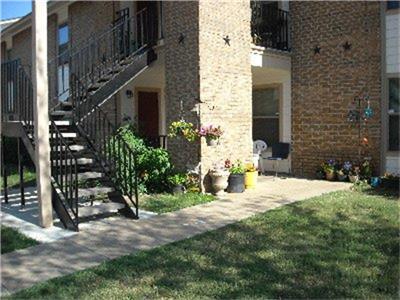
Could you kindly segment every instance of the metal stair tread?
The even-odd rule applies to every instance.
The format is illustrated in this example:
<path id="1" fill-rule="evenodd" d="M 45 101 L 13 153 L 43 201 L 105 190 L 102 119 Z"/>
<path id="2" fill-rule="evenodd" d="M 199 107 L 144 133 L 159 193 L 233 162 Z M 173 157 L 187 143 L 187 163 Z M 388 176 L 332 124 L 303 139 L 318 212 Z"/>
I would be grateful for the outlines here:
<path id="1" fill-rule="evenodd" d="M 109 202 L 105 202 L 100 204 L 91 206 L 80 206 L 79 209 L 79 217 L 82 217 L 81 218 L 90 216 L 99 215 L 107 213 L 117 212 L 120 209 L 125 207 L 125 205 L 121 203 Z"/>
<path id="2" fill-rule="evenodd" d="M 86 197 L 109 193 L 114 191 L 115 189 L 111 187 L 93 187 L 91 188 L 79 188 L 78 191 L 78 197 Z"/>

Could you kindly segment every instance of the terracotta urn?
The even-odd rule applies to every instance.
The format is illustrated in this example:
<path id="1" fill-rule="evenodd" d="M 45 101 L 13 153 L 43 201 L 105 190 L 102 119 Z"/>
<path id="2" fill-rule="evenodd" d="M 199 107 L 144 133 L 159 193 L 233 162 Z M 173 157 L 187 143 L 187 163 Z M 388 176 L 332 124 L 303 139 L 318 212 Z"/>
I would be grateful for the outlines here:
<path id="1" fill-rule="evenodd" d="M 209 173 L 212 180 L 212 187 L 215 195 L 220 195 L 224 193 L 224 191 L 228 186 L 228 182 L 229 172 L 224 170 L 220 170 L 216 171 L 210 171 L 210 173 Z"/>
<path id="2" fill-rule="evenodd" d="M 355 182 L 359 181 L 359 176 L 357 175 L 350 175 L 348 176 L 351 183 L 357 183 Z"/>
<path id="3" fill-rule="evenodd" d="M 335 172 L 325 172 L 326 178 L 328 181 L 334 181 L 335 179 L 335 174 L 336 176 Z"/>

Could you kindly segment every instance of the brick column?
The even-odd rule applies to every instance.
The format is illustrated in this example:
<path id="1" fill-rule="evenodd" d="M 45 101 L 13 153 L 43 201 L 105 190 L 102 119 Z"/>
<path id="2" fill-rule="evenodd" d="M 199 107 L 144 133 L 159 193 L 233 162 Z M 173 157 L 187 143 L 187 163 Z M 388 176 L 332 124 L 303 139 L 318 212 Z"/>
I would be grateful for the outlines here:
<path id="1" fill-rule="evenodd" d="M 192 163 L 201 162 L 201 175 L 203 180 L 213 163 L 229 159 L 233 160 L 240 159 L 250 163 L 252 155 L 252 83 L 250 57 L 251 46 L 250 23 L 251 12 L 249 1 L 221 2 L 201 1 L 197 2 L 164 2 L 166 65 L 166 94 L 167 126 L 173 121 L 179 119 L 182 107 L 185 120 L 193 122 L 197 125 L 204 124 L 220 125 L 224 133 L 219 145 L 212 147 L 207 146 L 204 140 L 191 144 L 183 141 L 171 140 L 168 145 L 175 162 L 181 167 L 188 162 Z M 179 43 L 181 33 L 184 37 L 183 42 Z"/>

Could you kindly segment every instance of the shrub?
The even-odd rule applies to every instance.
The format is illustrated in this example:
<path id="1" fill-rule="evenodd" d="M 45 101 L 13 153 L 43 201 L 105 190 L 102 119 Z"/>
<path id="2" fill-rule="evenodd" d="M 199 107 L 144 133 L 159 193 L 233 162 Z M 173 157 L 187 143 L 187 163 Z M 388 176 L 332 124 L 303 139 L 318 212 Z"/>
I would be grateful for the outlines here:
<path id="1" fill-rule="evenodd" d="M 187 174 L 183 173 L 178 173 L 168 176 L 168 181 L 172 186 L 179 185 L 186 185 L 187 181 Z"/>
<path id="2" fill-rule="evenodd" d="M 168 152 L 164 149 L 154 148 L 146 145 L 143 139 L 136 136 L 134 128 L 130 125 L 125 125 L 118 130 L 117 134 L 125 140 L 126 142 L 137 155 L 137 160 L 136 171 L 138 175 L 138 189 L 140 193 L 155 193 L 167 191 L 168 186 L 167 177 L 172 173 L 172 166 Z M 123 178 L 121 184 L 132 185 L 134 184 L 133 175 L 135 170 L 128 170 L 124 164 L 122 149 L 116 149 L 119 146 L 115 145 L 115 149 L 112 150 L 114 160 L 117 162 L 117 166 L 123 175 Z M 109 144 L 112 148 L 112 137 Z"/>

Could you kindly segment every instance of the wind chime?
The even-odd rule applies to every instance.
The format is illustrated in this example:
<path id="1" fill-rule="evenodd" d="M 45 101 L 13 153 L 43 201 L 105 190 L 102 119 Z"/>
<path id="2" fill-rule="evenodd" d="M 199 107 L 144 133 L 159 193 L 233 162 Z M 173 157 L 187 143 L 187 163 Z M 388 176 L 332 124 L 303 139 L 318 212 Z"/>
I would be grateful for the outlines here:
<path id="1" fill-rule="evenodd" d="M 367 95 L 362 96 L 358 96 L 353 99 L 352 107 L 349 111 L 348 116 L 348 121 L 352 123 L 357 124 L 358 128 L 358 138 L 359 142 L 358 153 L 358 158 L 360 161 L 361 157 L 362 147 L 369 147 L 369 138 L 368 121 L 372 118 L 373 114 L 373 109 L 371 108 L 369 95 L 365 94 Z"/>

